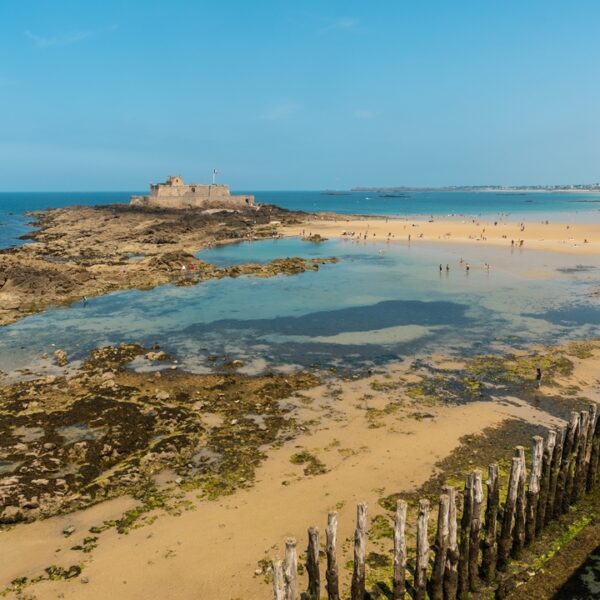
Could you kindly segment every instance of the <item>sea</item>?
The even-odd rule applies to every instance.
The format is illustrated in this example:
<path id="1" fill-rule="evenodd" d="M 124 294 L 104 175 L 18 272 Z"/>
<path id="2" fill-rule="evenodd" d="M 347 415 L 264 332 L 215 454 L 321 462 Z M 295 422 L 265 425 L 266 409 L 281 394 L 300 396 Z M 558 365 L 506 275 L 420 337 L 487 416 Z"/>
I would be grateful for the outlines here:
<path id="1" fill-rule="evenodd" d="M 0 371 L 16 376 L 25 369 L 53 369 L 41 356 L 63 347 L 76 364 L 94 347 L 125 342 L 159 345 L 175 356 L 182 368 L 198 373 L 209 372 L 228 360 L 242 360 L 244 373 L 314 369 L 353 373 L 385 368 L 391 361 L 408 361 L 434 353 L 464 356 L 600 336 L 600 308 L 593 292 L 600 284 L 599 261 L 566 254 L 543 253 L 527 249 L 451 244 L 355 241 L 334 239 L 316 244 L 293 238 L 232 244 L 200 251 L 196 256 L 219 265 L 268 261 L 278 257 L 337 258 L 338 262 L 295 276 L 279 276 L 269 279 L 246 277 L 210 281 L 191 287 L 164 285 L 151 290 L 126 290 L 61 307 L 53 307 L 0 329 Z M 331 195 L 318 192 L 255 192 L 258 201 L 297 210 L 386 215 L 393 217 L 416 215 L 476 215 L 524 221 L 540 220 L 578 222 L 600 221 L 600 196 L 591 194 L 421 193 L 398 198 L 366 193 Z M 0 243 L 4 248 L 27 242 L 18 238 L 31 230 L 26 212 L 70 205 L 127 202 L 131 192 L 0 194 Z M 469 274 L 461 266 L 461 259 L 471 262 Z M 441 262 L 450 269 L 439 270 Z"/>

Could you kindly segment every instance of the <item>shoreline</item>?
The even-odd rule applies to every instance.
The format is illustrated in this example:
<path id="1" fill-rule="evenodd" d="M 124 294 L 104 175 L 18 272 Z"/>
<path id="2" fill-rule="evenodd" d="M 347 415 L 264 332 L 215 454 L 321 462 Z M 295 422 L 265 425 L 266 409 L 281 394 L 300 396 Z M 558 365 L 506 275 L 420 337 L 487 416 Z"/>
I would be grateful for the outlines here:
<path id="1" fill-rule="evenodd" d="M 66 305 L 90 297 L 128 289 L 147 289 L 168 283 L 191 285 L 210 279 L 248 274 L 267 278 L 278 274 L 294 274 L 319 267 L 304 259 L 278 260 L 269 265 L 248 264 L 222 270 L 193 256 L 202 249 L 220 244 L 314 234 L 352 241 L 407 242 L 418 247 L 419 242 L 504 247 L 520 251 L 529 249 L 585 256 L 600 256 L 600 224 L 518 223 L 501 219 L 466 218 L 459 216 L 441 219 L 344 215 L 337 213 L 306 213 L 290 211 L 267 205 L 251 210 L 208 214 L 202 211 L 136 209 L 125 205 L 79 206 L 36 212 L 36 230 L 27 235 L 31 243 L 0 250 L 0 327 L 52 306 Z"/>
<path id="2" fill-rule="evenodd" d="M 404 242 L 418 246 L 419 242 L 446 244 L 474 244 L 483 247 L 487 245 L 500 246 L 510 249 L 523 250 L 527 249 L 592 256 L 600 256 L 600 224 L 589 225 L 558 223 L 543 224 L 539 223 L 519 223 L 497 220 L 472 219 L 468 220 L 460 217 L 441 219 L 414 219 L 377 217 L 347 218 L 341 215 L 337 218 L 319 219 L 308 219 L 300 225 L 284 226 L 281 233 L 290 236 L 301 236 L 319 235 L 324 238 L 344 239 L 349 241 Z"/>

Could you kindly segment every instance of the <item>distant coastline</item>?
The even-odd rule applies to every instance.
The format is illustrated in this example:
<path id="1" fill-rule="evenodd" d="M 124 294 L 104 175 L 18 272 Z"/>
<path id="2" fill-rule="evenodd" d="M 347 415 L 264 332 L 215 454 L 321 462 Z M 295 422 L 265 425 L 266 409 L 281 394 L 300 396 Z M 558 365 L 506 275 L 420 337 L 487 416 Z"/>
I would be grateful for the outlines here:
<path id="1" fill-rule="evenodd" d="M 391 193 L 420 192 L 482 192 L 505 193 L 557 192 L 566 193 L 600 193 L 600 183 L 595 183 L 591 184 L 564 185 L 546 186 L 542 185 L 532 186 L 496 186 L 492 185 L 484 186 L 453 186 L 431 187 L 412 187 L 408 186 L 388 187 L 357 187 L 351 188 L 350 192 Z"/>

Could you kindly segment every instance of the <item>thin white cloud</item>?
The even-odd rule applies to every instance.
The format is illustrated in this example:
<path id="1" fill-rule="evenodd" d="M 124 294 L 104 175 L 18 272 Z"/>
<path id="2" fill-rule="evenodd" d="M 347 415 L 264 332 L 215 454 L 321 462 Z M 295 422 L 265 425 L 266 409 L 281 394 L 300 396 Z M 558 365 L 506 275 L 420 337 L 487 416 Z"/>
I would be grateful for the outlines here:
<path id="1" fill-rule="evenodd" d="M 329 29 L 348 30 L 353 30 L 357 28 L 360 22 L 357 19 L 348 17 L 342 17 L 332 20 L 329 25 Z"/>
<path id="2" fill-rule="evenodd" d="M 358 31 L 360 28 L 360 24 L 359 20 L 354 18 L 348 17 L 337 17 L 339 18 L 328 19 L 325 24 L 321 27 L 320 32 L 323 33 L 328 33 L 334 31 L 342 31 L 349 32 Z"/>
<path id="3" fill-rule="evenodd" d="M 358 109 L 353 112 L 353 116 L 356 118 L 361 119 L 371 119 L 375 117 L 375 113 L 369 110 L 363 109 Z"/>
<path id="4" fill-rule="evenodd" d="M 45 48 L 57 46 L 63 46 L 75 44 L 93 36 L 93 32 L 89 31 L 81 31 L 62 34 L 52 37 L 37 35 L 28 30 L 25 34 L 38 48 Z"/>
<path id="5" fill-rule="evenodd" d="M 283 120 L 291 117 L 299 108 L 297 104 L 292 102 L 285 102 L 270 107 L 259 116 L 259 119 L 263 120 L 272 121 Z"/>

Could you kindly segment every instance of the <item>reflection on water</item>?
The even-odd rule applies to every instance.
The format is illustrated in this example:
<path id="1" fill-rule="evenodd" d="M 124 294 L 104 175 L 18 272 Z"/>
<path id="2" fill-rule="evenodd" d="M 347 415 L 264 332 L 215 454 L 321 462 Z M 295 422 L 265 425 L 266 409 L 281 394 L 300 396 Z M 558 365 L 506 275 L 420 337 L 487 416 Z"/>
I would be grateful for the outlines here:
<path id="1" fill-rule="evenodd" d="M 242 360 L 248 373 L 274 368 L 283 370 L 310 365 L 357 368 L 431 351 L 489 351 L 502 344 L 550 343 L 564 338 L 598 334 L 600 327 L 599 311 L 589 295 L 589 285 L 598 284 L 599 271 L 588 270 L 582 283 L 577 257 L 503 248 L 435 244 L 377 243 L 359 244 L 335 239 L 318 245 L 290 238 L 224 246 L 199 253 L 200 258 L 223 265 L 242 262 L 265 261 L 281 256 L 338 257 L 341 262 L 295 276 L 260 279 L 248 277 L 210 281 L 193 287 L 164 286 L 148 291 L 126 291 L 91 299 L 88 305 L 52 309 L 26 318 L 0 330 L 0 369 L 6 371 L 39 363 L 42 354 L 63 346 L 72 358 L 79 358 L 98 345 L 137 341 L 148 345 L 157 343 L 177 357 L 182 368 L 205 373 L 219 363 L 214 356 Z M 466 273 L 459 259 L 469 261 L 472 269 Z M 451 270 L 439 272 L 439 263 L 449 264 Z M 485 262 L 492 265 L 490 272 L 482 268 Z"/>

